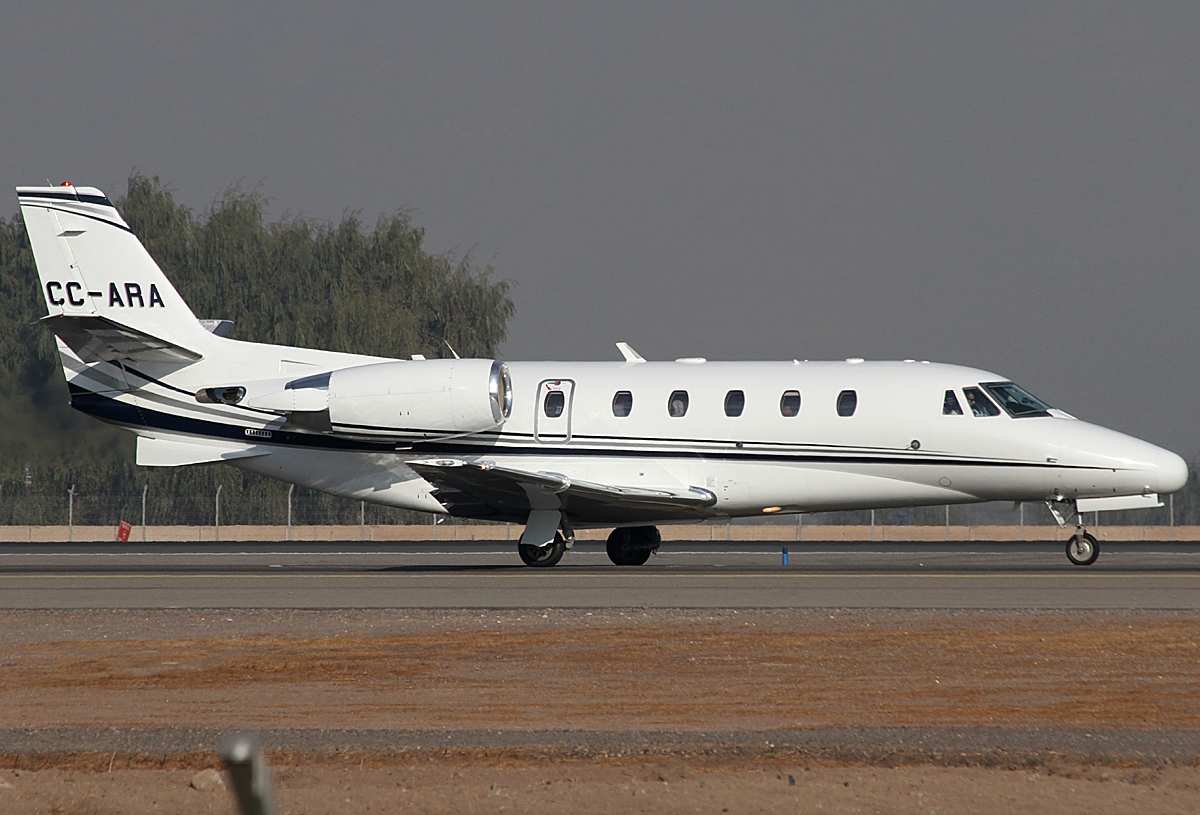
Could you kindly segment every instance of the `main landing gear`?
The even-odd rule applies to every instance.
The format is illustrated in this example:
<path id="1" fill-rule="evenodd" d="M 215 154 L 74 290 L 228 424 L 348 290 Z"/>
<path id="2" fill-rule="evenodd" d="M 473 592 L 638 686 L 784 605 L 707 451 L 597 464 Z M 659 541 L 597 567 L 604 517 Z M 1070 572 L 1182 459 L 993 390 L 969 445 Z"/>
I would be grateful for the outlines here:
<path id="1" fill-rule="evenodd" d="M 652 526 L 616 528 L 608 537 L 606 551 L 613 564 L 620 566 L 641 566 L 659 549 L 661 537 L 657 528 Z M 557 565 L 574 543 L 574 534 L 569 532 L 566 538 L 561 530 L 555 533 L 553 542 L 546 546 L 518 543 L 518 554 L 526 566 L 547 568 Z"/>
<path id="2" fill-rule="evenodd" d="M 551 567 L 558 564 L 573 542 L 573 537 L 568 543 L 561 531 L 555 533 L 554 541 L 547 546 L 543 547 L 527 544 L 518 544 L 518 551 L 522 561 L 528 566 L 535 567 Z"/>
<path id="3" fill-rule="evenodd" d="M 1072 506 L 1076 520 L 1076 531 L 1067 541 L 1065 549 L 1067 558 L 1074 566 L 1089 566 L 1095 563 L 1099 556 L 1099 543 L 1096 537 L 1087 532 L 1082 515 L 1072 501 Z M 1047 501 L 1047 505 L 1061 528 L 1066 528 L 1066 522 L 1064 517 L 1055 506 L 1053 502 Z"/>
<path id="4" fill-rule="evenodd" d="M 613 564 L 620 566 L 639 566 L 645 564 L 652 554 L 658 550 L 662 538 L 657 528 L 653 526 L 623 527 L 614 529 L 608 538 L 606 548 L 609 557 Z"/>

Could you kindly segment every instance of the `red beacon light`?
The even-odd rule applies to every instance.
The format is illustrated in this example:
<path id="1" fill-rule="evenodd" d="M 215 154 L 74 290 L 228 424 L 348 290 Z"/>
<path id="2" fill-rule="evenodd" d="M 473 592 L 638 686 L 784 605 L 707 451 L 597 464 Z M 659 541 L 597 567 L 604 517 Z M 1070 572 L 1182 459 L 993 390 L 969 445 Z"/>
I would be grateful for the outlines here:
<path id="1" fill-rule="evenodd" d="M 69 181 L 65 181 L 60 184 L 60 186 L 65 187 L 69 187 L 73 186 L 71 182 Z"/>

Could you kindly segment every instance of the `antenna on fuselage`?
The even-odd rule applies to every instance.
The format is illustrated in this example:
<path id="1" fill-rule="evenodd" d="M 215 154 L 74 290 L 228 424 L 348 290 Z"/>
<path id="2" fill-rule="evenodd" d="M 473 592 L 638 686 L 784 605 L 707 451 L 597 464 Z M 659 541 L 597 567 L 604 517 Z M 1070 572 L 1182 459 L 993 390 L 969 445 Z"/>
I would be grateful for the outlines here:
<path id="1" fill-rule="evenodd" d="M 647 362 L 644 358 L 626 342 L 617 342 L 616 346 L 627 362 L 633 364 Z"/>
<path id="2" fill-rule="evenodd" d="M 450 350 L 452 354 L 455 359 L 461 359 L 457 353 L 449 343 L 448 341 L 444 340 L 444 342 L 449 350 Z"/>

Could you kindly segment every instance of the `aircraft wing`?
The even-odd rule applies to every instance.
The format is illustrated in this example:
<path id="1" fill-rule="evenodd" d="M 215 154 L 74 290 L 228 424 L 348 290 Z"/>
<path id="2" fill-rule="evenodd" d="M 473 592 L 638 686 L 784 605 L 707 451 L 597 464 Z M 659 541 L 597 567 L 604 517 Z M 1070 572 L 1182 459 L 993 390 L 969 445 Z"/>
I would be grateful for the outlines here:
<path id="1" fill-rule="evenodd" d="M 110 362 L 124 359 L 149 362 L 190 363 L 202 359 L 201 354 L 99 316 L 79 316 L 53 315 L 40 320 L 69 346 L 80 359 L 87 363 L 106 361 Z"/>
<path id="2" fill-rule="evenodd" d="M 456 459 L 427 459 L 408 462 L 408 466 L 434 486 L 437 499 L 454 515 L 469 514 L 473 517 L 486 516 L 523 522 L 531 509 L 559 509 L 577 523 L 630 523 L 654 520 L 697 520 L 708 516 L 704 511 L 716 503 L 716 496 L 710 491 L 694 487 L 681 490 L 637 488 L 577 481 L 558 473 L 524 471 L 498 465 L 490 461 L 468 461 Z"/>

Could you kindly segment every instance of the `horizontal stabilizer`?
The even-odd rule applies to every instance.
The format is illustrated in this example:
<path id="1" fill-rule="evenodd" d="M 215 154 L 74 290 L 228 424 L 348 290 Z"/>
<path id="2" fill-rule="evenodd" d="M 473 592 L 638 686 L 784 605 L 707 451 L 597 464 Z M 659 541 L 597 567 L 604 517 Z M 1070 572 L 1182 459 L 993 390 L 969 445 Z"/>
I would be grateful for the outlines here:
<path id="1" fill-rule="evenodd" d="M 241 444 L 234 442 L 207 442 L 200 440 L 188 440 L 164 439 L 139 436 L 137 440 L 136 463 L 140 466 L 152 466 L 169 467 L 218 462 L 267 455 L 270 451 L 253 445 Z"/>
<path id="2" fill-rule="evenodd" d="M 1110 511 L 1120 510 L 1153 508 L 1162 507 L 1163 503 L 1157 494 L 1147 494 L 1149 495 L 1123 496 L 1085 499 L 1087 498 L 1076 499 L 1076 507 L 1079 512 Z"/>
<path id="3" fill-rule="evenodd" d="M 123 360 L 190 364 L 201 359 L 201 354 L 99 316 L 77 316 L 51 315 L 40 320 L 52 331 L 85 363 Z"/>
<path id="4" fill-rule="evenodd" d="M 436 487 L 438 500 L 448 507 L 468 504 L 488 508 L 498 517 L 522 516 L 532 510 L 531 495 L 541 494 L 565 511 L 588 504 L 594 512 L 605 505 L 627 516 L 630 511 L 643 510 L 660 518 L 675 516 L 681 519 L 699 518 L 702 510 L 715 505 L 717 498 L 711 491 L 695 487 L 680 489 L 655 489 L 609 485 L 573 480 L 563 474 L 525 471 L 499 466 L 489 461 L 474 462 L 455 459 L 428 459 L 409 462 L 408 466 Z M 537 509 L 552 508 L 539 499 Z"/>

